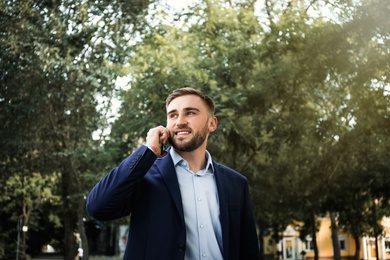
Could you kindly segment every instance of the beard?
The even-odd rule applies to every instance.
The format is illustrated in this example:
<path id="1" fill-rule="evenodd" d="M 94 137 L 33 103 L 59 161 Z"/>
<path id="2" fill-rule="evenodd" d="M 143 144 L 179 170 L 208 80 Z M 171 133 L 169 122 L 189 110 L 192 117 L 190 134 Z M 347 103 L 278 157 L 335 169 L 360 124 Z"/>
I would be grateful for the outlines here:
<path id="1" fill-rule="evenodd" d="M 209 132 L 208 129 L 208 124 L 206 124 L 202 130 L 194 135 L 191 139 L 187 142 L 182 143 L 177 141 L 173 138 L 169 137 L 168 141 L 176 151 L 189 152 L 193 151 L 200 147 L 205 141 L 207 137 Z M 173 134 L 170 135 L 173 136 Z"/>

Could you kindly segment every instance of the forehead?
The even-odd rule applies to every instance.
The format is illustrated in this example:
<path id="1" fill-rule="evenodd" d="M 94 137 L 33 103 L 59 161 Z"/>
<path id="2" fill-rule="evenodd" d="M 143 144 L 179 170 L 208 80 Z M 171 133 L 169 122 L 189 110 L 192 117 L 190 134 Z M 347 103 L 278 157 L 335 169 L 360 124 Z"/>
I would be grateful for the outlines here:
<path id="1" fill-rule="evenodd" d="M 196 108 L 202 111 L 207 109 L 206 103 L 199 97 L 195 95 L 186 95 L 175 98 L 171 101 L 167 107 L 167 112 L 184 110 L 190 108 Z"/>

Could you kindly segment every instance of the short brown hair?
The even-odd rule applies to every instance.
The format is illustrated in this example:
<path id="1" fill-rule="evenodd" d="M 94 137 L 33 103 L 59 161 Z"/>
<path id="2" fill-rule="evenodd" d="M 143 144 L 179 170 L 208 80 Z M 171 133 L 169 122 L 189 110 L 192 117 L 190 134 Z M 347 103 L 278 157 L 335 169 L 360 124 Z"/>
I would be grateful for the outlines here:
<path id="1" fill-rule="evenodd" d="M 200 90 L 189 87 L 183 87 L 185 88 L 180 88 L 175 90 L 169 95 L 168 96 L 166 100 L 166 106 L 168 106 L 172 101 L 173 100 L 178 97 L 188 95 L 195 95 L 201 98 L 206 104 L 212 116 L 213 114 L 214 116 L 215 108 L 214 100 Z"/>

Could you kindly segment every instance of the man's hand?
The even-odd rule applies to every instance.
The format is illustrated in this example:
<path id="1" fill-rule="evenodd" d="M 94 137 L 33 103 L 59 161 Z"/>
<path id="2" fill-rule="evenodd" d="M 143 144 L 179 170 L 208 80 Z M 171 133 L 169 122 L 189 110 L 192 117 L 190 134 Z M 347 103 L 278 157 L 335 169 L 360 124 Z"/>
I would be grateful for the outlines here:
<path id="1" fill-rule="evenodd" d="M 150 129 L 147 134 L 146 141 L 146 145 L 151 148 L 154 153 L 159 157 L 162 156 L 161 152 L 160 144 L 165 144 L 168 139 L 170 135 L 168 129 L 165 127 L 160 125 L 160 126 Z"/>

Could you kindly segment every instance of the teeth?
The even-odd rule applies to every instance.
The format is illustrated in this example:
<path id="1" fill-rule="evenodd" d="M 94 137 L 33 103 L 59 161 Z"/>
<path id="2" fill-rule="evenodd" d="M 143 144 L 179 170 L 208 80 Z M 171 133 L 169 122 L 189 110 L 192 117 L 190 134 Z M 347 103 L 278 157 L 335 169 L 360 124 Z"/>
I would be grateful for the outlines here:
<path id="1" fill-rule="evenodd" d="M 189 134 L 189 132 L 188 131 L 184 131 L 182 132 L 178 132 L 177 135 L 182 135 Z"/>

